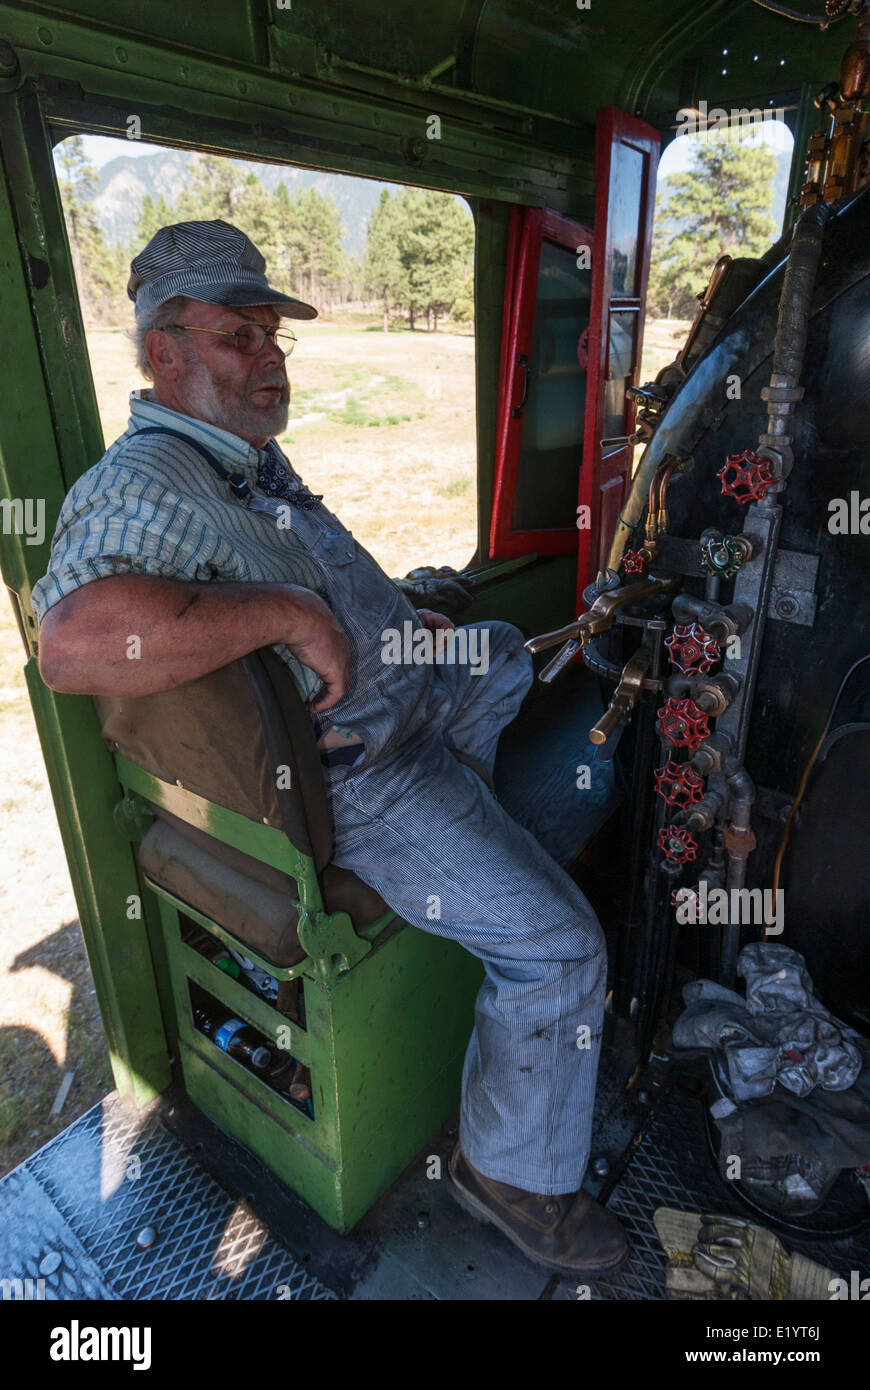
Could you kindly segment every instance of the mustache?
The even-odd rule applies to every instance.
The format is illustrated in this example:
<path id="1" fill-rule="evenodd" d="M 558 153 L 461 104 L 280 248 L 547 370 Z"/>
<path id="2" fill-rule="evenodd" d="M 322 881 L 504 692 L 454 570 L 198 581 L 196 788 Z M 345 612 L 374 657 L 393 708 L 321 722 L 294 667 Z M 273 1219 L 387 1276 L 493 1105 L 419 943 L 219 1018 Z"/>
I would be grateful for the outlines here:
<path id="1" fill-rule="evenodd" d="M 251 382 L 249 388 L 249 393 L 266 388 L 274 388 L 279 389 L 284 393 L 289 393 L 289 381 L 285 375 L 274 377 L 268 376 L 261 380 L 255 382 Z"/>

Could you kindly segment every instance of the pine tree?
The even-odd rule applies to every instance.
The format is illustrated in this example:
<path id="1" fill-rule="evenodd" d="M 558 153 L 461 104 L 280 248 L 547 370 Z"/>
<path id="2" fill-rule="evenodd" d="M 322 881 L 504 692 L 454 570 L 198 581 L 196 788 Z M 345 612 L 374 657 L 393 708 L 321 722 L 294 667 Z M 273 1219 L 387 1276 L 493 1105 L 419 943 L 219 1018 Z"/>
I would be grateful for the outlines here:
<path id="1" fill-rule="evenodd" d="M 108 246 L 91 203 L 98 183 L 97 171 L 85 155 L 82 136 L 74 136 L 60 143 L 55 150 L 55 161 L 58 174 L 60 194 L 83 316 L 89 326 L 99 319 L 114 316 L 120 309 L 126 276 L 122 276 L 124 253 Z"/>
<path id="2" fill-rule="evenodd" d="M 276 282 L 278 273 L 279 221 L 278 212 L 273 195 L 269 194 L 255 173 L 250 173 L 236 195 L 234 201 L 233 222 L 246 233 L 264 257 L 271 282 L 280 290 L 284 291 L 284 285 Z"/>
<path id="3" fill-rule="evenodd" d="M 296 218 L 295 239 L 299 254 L 301 276 L 306 284 L 305 291 L 313 304 L 324 297 L 331 301 L 333 287 L 344 271 L 344 255 L 341 245 L 341 219 L 331 194 L 325 197 L 311 187 L 299 193 L 294 201 L 294 210 Z"/>
<path id="4" fill-rule="evenodd" d="M 135 248 L 132 254 L 144 247 L 161 227 L 170 225 L 175 221 L 179 220 L 167 204 L 164 196 L 160 195 L 155 202 L 150 195 L 146 195 L 143 200 L 138 219 L 135 237 Z"/>
<path id="5" fill-rule="evenodd" d="M 221 220 L 233 222 L 236 204 L 245 182 L 245 176 L 235 161 L 217 156 L 195 153 L 191 159 L 188 184 L 177 203 L 174 220 Z"/>
<path id="6" fill-rule="evenodd" d="M 274 241 L 273 262 L 269 263 L 269 272 L 275 276 L 275 285 L 285 293 L 295 294 L 299 287 L 298 283 L 297 264 L 300 258 L 298 236 L 298 216 L 286 184 L 282 180 L 272 194 L 272 213 L 274 221 Z"/>
<path id="7" fill-rule="evenodd" d="M 433 331 L 437 331 L 438 320 L 460 295 L 474 249 L 473 221 L 454 196 L 430 190 L 406 189 L 404 200 L 407 221 L 402 231 L 401 254 L 408 273 L 411 306 L 425 312 Z"/>
<path id="8" fill-rule="evenodd" d="M 382 305 L 384 333 L 388 331 L 390 311 L 408 302 L 408 288 L 407 275 L 399 250 L 402 214 L 397 195 L 395 199 L 387 189 L 383 189 L 377 206 L 373 211 L 369 220 L 363 258 L 362 278 L 365 289 L 376 295 Z"/>
<path id="9" fill-rule="evenodd" d="M 695 140 L 690 170 L 665 179 L 659 193 L 649 287 L 649 306 L 652 311 L 667 316 L 689 316 L 695 311 L 697 294 L 703 289 L 713 263 L 720 255 L 759 256 L 775 236 L 776 226 L 769 210 L 777 162 L 775 153 L 746 132 L 716 129 Z"/>
<path id="10" fill-rule="evenodd" d="M 292 198 L 284 181 L 270 195 L 255 173 L 246 174 L 237 161 L 197 153 L 190 158 L 188 184 L 171 206 L 164 196 L 143 198 L 133 242 L 127 251 L 107 246 L 90 202 L 99 178 L 85 157 L 80 136 L 58 146 L 57 163 L 74 264 L 84 308 L 91 319 L 126 311 L 125 289 L 129 259 L 140 251 L 160 227 L 187 220 L 228 220 L 246 233 L 265 257 L 268 277 L 278 290 L 330 306 L 335 299 L 358 288 L 362 274 L 359 258 L 348 259 L 342 248 L 343 223 L 333 198 L 307 188 Z"/>
<path id="11" fill-rule="evenodd" d="M 377 294 L 383 306 L 385 332 L 388 326 L 390 310 L 401 305 L 407 309 L 412 331 L 419 315 L 425 314 L 432 331 L 437 331 L 438 319 L 468 292 L 466 288 L 473 261 L 474 233 L 472 219 L 454 196 L 430 190 L 404 187 L 393 197 L 385 189 L 370 221 L 365 253 L 364 276 L 366 286 Z"/>

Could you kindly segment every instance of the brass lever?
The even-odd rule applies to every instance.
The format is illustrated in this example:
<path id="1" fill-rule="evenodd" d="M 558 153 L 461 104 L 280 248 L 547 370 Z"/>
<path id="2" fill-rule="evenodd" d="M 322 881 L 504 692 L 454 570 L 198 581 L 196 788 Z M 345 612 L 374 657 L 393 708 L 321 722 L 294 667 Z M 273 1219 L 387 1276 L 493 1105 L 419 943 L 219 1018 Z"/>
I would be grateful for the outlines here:
<path id="1" fill-rule="evenodd" d="M 678 587 L 680 581 L 676 578 L 660 579 L 647 578 L 600 594 L 590 608 L 573 622 L 558 630 L 528 639 L 524 644 L 525 650 L 534 654 L 563 642 L 576 642 L 582 647 L 595 636 L 609 629 L 613 624 L 615 612 L 619 609 L 654 594 L 668 592 Z"/>
<path id="2" fill-rule="evenodd" d="M 643 687 L 643 682 L 651 663 L 651 651 L 647 646 L 641 646 L 625 664 L 619 681 L 607 709 L 589 732 L 590 742 L 598 746 L 604 744 L 618 726 L 627 720 L 632 712 Z"/>

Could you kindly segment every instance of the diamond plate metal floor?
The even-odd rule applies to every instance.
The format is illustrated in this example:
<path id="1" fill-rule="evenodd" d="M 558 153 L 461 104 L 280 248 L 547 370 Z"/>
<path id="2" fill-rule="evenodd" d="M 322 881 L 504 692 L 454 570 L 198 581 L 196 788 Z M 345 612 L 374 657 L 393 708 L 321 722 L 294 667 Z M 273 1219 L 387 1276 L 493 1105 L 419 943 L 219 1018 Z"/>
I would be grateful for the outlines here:
<path id="1" fill-rule="evenodd" d="M 323 1300 L 335 1295 L 296 1260 L 245 1203 L 232 1198 L 160 1122 L 158 1105 L 143 1111 L 129 1110 L 113 1093 L 0 1182 L 0 1279 L 45 1279 L 41 1292 L 45 1299 L 264 1300 Z"/>
<path id="2" fill-rule="evenodd" d="M 653 1225 L 653 1213 L 659 1205 L 704 1213 L 727 1212 L 764 1225 L 763 1217 L 754 1215 L 719 1177 L 708 1150 L 702 1101 L 676 1088 L 669 1093 L 606 1204 L 625 1224 L 632 1251 L 623 1269 L 609 1279 L 590 1286 L 589 1297 L 593 1300 L 662 1300 L 665 1296 L 664 1276 L 666 1261 Z M 848 1279 L 851 1270 L 858 1270 L 862 1278 L 870 1275 L 870 1204 L 867 1223 L 853 1236 L 836 1239 L 805 1237 L 773 1228 L 788 1249 L 800 1251 Z M 578 1298 L 576 1281 L 562 1281 L 553 1298 L 559 1301 Z"/>
<path id="3" fill-rule="evenodd" d="M 0 1182 L 0 1280 L 42 1280 L 45 1299 L 256 1300 L 525 1301 L 578 1299 L 577 1283 L 533 1266 L 495 1227 L 475 1220 L 454 1202 L 446 1162 L 456 1137 L 455 1119 L 448 1123 L 350 1233 L 340 1237 L 258 1162 L 182 1098 L 166 1096 L 141 1113 L 128 1108 L 113 1094 Z M 611 1051 L 597 1099 L 594 1153 L 611 1161 L 609 1206 L 626 1225 L 632 1252 L 621 1272 L 581 1292 L 594 1301 L 663 1301 L 665 1261 L 651 1219 L 659 1204 L 703 1212 L 728 1211 L 754 1219 L 717 1172 L 706 1143 L 703 1101 L 675 1087 L 667 1091 L 663 1070 L 647 1087 L 654 1109 L 628 1099 Z M 848 1277 L 853 1269 L 870 1276 L 870 1225 L 856 1235 L 835 1240 L 782 1234 L 783 1241 Z M 627 1144 L 632 1157 L 620 1173 L 617 1156 Z"/>

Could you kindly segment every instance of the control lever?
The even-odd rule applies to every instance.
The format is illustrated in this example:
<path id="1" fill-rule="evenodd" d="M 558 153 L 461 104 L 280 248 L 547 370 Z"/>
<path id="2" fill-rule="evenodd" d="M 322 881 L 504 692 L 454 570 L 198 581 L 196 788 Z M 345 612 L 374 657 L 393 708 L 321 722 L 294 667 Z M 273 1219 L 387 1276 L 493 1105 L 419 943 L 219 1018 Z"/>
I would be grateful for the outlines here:
<path id="1" fill-rule="evenodd" d="M 612 627 L 616 610 L 658 593 L 671 592 L 679 586 L 680 578 L 655 579 L 647 578 L 637 582 L 606 591 L 598 596 L 589 609 L 563 628 L 528 639 L 524 644 L 525 649 L 534 655 L 560 643 L 565 644 L 554 660 L 540 673 L 539 680 L 548 684 L 589 640 Z"/>
<path id="2" fill-rule="evenodd" d="M 567 642 L 556 655 L 542 670 L 539 674 L 539 680 L 543 683 L 550 683 L 570 662 L 582 647 L 583 641 L 576 639 L 572 639 Z"/>
<path id="3" fill-rule="evenodd" d="M 589 732 L 590 742 L 600 749 L 606 743 L 607 751 L 596 755 L 596 761 L 610 760 L 643 688 L 643 682 L 650 668 L 652 654 L 650 648 L 641 645 L 623 667 L 621 676 L 607 709 Z"/>

